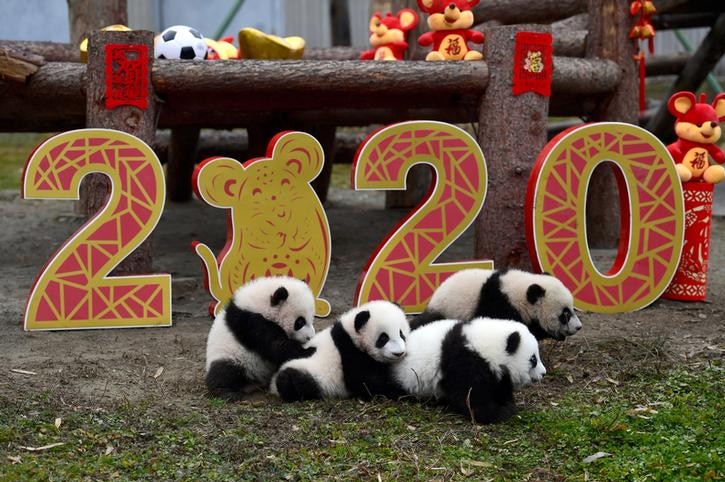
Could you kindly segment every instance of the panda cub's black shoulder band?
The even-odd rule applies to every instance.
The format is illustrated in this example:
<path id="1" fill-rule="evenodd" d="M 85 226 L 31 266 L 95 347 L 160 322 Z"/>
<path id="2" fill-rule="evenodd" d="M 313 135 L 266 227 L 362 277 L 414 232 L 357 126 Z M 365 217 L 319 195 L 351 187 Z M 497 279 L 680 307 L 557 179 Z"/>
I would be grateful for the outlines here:
<path id="1" fill-rule="evenodd" d="M 257 313 L 241 309 L 232 301 L 226 306 L 226 322 L 227 326 L 241 345 L 265 359 L 279 365 L 291 359 L 303 357 L 310 355 L 298 342 L 290 339 L 282 328 L 274 322 Z"/>
<path id="2" fill-rule="evenodd" d="M 368 400 L 375 396 L 383 396 L 391 398 L 397 398 L 404 395 L 404 391 L 393 379 L 390 365 L 375 360 L 371 356 L 357 348 L 341 323 L 337 321 L 331 329 L 331 336 L 341 358 L 344 381 L 347 389 L 353 396 Z"/>

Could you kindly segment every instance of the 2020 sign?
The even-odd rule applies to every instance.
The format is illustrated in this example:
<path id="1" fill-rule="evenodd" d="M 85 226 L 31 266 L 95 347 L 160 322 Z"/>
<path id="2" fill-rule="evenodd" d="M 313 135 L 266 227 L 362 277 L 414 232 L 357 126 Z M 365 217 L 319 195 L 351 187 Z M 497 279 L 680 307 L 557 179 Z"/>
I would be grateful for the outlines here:
<path id="1" fill-rule="evenodd" d="M 575 128 L 553 139 L 542 151 L 533 170 L 526 201 L 527 233 L 535 268 L 551 271 L 573 291 L 576 308 L 597 312 L 631 311 L 645 307 L 663 293 L 677 268 L 684 233 L 682 191 L 671 157 L 658 139 L 639 127 L 616 123 L 597 123 Z M 77 199 L 81 177 L 90 172 L 102 172 L 112 179 L 112 189 L 106 207 L 81 228 L 48 260 L 31 291 L 25 311 L 25 329 L 73 329 L 171 325 L 171 280 L 168 274 L 107 277 L 111 270 L 153 231 L 164 207 L 165 191 L 161 166 L 153 151 L 139 139 L 121 132 L 99 129 L 85 129 L 57 135 L 41 145 L 29 158 L 23 178 L 24 199 Z M 397 301 L 408 314 L 424 309 L 435 287 L 457 270 L 472 267 L 492 268 L 491 261 L 479 260 L 451 263 L 435 263 L 436 258 L 471 224 L 484 205 L 487 182 L 485 159 L 476 141 L 459 127 L 435 121 L 414 121 L 390 125 L 371 134 L 361 145 L 352 167 L 353 189 L 404 189 L 405 175 L 412 165 L 425 162 L 433 168 L 435 180 L 425 200 L 383 240 L 364 268 L 355 296 L 356 305 L 376 298 Z M 325 283 L 330 256 L 330 238 L 325 211 L 309 185 L 325 162 L 318 141 L 304 133 L 286 131 L 271 141 L 267 158 L 241 164 L 231 158 L 204 161 L 195 172 L 194 185 L 201 198 L 219 207 L 236 209 L 258 197 L 260 219 L 252 221 L 250 212 L 229 218 L 228 243 L 218 259 L 200 244 L 196 246 L 209 272 L 206 280 L 216 310 L 236 285 L 278 269 L 311 282 L 318 298 L 316 310 L 319 317 L 329 313 L 329 304 L 319 296 Z M 614 266 L 604 275 L 593 266 L 586 241 L 584 211 L 588 181 L 595 166 L 608 161 L 617 166 L 623 222 L 622 239 Z M 251 222 L 261 222 L 265 228 L 256 231 L 251 249 L 234 235 L 252 229 Z M 291 197 L 280 205 L 282 195 Z"/>

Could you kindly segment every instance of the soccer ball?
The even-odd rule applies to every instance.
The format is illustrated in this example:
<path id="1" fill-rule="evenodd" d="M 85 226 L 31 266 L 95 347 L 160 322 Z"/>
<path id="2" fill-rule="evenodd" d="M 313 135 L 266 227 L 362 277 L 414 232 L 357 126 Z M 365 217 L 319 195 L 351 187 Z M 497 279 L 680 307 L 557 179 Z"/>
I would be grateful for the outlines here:
<path id="1" fill-rule="evenodd" d="M 154 52 L 155 58 L 162 59 L 172 59 L 205 60 L 207 53 L 207 46 L 201 33 L 197 30 L 191 27 L 179 25 L 169 27 L 154 38 Z"/>

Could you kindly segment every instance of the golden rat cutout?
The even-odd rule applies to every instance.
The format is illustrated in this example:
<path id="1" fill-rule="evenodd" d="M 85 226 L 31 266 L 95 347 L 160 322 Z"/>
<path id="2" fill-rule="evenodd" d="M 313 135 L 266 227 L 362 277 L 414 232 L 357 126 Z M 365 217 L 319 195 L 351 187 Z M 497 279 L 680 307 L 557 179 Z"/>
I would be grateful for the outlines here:
<path id="1" fill-rule="evenodd" d="M 207 290 L 216 301 L 211 303 L 210 311 L 216 314 L 231 297 L 234 290 L 246 282 L 258 277 L 280 275 L 291 276 L 307 282 L 316 297 L 316 316 L 327 316 L 330 311 L 330 304 L 319 296 L 325 282 L 329 267 L 331 252 L 329 224 L 322 204 L 309 183 L 321 172 L 324 162 L 324 154 L 318 141 L 308 134 L 300 132 L 282 132 L 270 140 L 266 158 L 251 159 L 243 164 L 231 158 L 210 158 L 198 165 L 194 172 L 193 183 L 197 195 L 212 206 L 229 209 L 227 221 L 227 243 L 216 259 L 207 245 L 195 241 L 192 245 L 202 260 Z"/>

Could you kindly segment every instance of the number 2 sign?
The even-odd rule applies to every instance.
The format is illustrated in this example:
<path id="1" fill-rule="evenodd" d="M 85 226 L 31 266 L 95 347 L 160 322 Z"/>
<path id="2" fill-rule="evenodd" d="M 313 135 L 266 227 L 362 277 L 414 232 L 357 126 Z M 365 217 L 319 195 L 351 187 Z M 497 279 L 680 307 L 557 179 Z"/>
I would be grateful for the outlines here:
<path id="1" fill-rule="evenodd" d="M 26 305 L 24 324 L 26 330 L 34 330 L 161 326 L 171 325 L 171 276 L 164 274 L 108 277 L 109 272 L 147 238 L 156 226 L 164 207 L 165 191 L 163 172 L 158 158 L 146 144 L 132 135 L 118 131 L 99 129 L 82 129 L 61 134 L 47 140 L 34 151 L 26 164 L 22 186 L 24 199 L 78 199 L 81 179 L 90 172 L 105 173 L 111 180 L 112 188 L 105 207 L 70 237 L 48 261 L 35 282 Z"/>
<path id="2" fill-rule="evenodd" d="M 595 123 L 571 129 L 553 139 L 540 154 L 533 168 L 526 199 L 526 234 L 535 268 L 551 272 L 573 291 L 576 308 L 597 312 L 625 312 L 643 308 L 660 296 L 675 273 L 682 247 L 684 214 L 681 186 L 671 156 L 656 138 L 639 127 L 617 123 Z M 68 239 L 44 266 L 30 293 L 24 316 L 26 330 L 167 326 L 171 324 L 171 280 L 168 274 L 108 277 L 111 270 L 148 237 L 157 224 L 164 206 L 165 190 L 162 167 L 152 150 L 143 141 L 122 132 L 99 129 L 85 129 L 63 133 L 46 141 L 29 157 L 23 177 L 23 197 L 27 199 L 77 199 L 81 178 L 91 172 L 101 172 L 111 177 L 112 187 L 106 206 Z M 484 204 L 487 180 L 486 164 L 479 145 L 468 133 L 452 125 L 433 121 L 415 121 L 390 125 L 371 134 L 358 149 L 352 168 L 353 189 L 404 189 L 406 173 L 414 164 L 425 163 L 434 169 L 434 181 L 426 198 L 383 240 L 361 274 L 355 295 L 355 305 L 378 298 L 397 301 L 407 313 L 422 312 L 436 287 L 452 273 L 465 268 L 493 268 L 490 261 L 480 260 L 435 264 L 437 257 L 473 222 Z M 601 162 L 613 163 L 619 180 L 622 239 L 613 268 L 603 275 L 594 267 L 587 244 L 584 217 L 587 187 L 593 170 Z M 329 230 L 321 203 L 315 210 L 319 222 L 302 221 L 306 239 L 322 240 L 293 246 L 281 245 L 272 252 L 272 259 L 316 259 L 320 273 L 326 273 L 330 257 Z M 264 167 L 278 157 L 300 167 L 303 153 L 322 165 L 321 149 L 313 138 L 301 133 L 286 133 L 273 139 L 271 147 L 292 146 L 290 153 L 244 164 L 221 159 L 201 166 L 199 173 L 216 165 L 238 175 L 254 167 Z M 270 174 L 275 179 L 307 183 L 316 173 L 298 168 L 285 171 L 290 179 Z M 210 183 L 210 195 L 232 187 L 228 179 L 217 187 Z M 318 315 L 325 315 L 330 306 L 318 298 Z M 314 288 L 317 296 L 321 292 L 325 276 L 318 277 Z M 234 220 L 232 229 L 243 232 Z M 284 193 L 292 195 L 298 191 L 287 189 Z M 270 234 L 279 238 L 279 228 Z M 273 201 L 267 208 L 278 207 Z"/>

